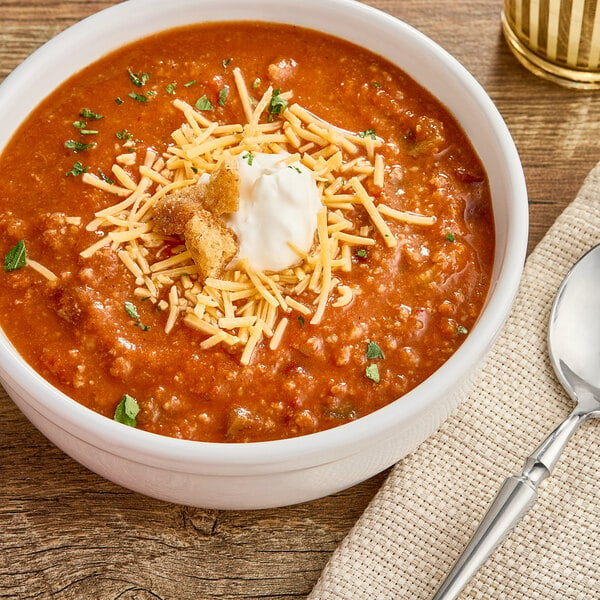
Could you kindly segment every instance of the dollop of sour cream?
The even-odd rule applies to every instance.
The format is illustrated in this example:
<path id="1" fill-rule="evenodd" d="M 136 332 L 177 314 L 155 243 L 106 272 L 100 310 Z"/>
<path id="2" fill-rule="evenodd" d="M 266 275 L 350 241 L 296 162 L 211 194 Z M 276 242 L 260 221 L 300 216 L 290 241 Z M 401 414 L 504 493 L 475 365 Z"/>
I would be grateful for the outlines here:
<path id="1" fill-rule="evenodd" d="M 308 252 L 312 245 L 317 225 L 317 213 L 322 206 L 316 184 L 309 170 L 298 161 L 288 165 L 285 161 L 290 155 L 286 153 L 269 154 L 263 153 L 243 153 L 236 159 L 240 177 L 240 195 L 239 210 L 227 216 L 227 224 L 236 233 L 239 243 L 239 251 L 235 261 L 246 258 L 254 268 L 267 271 L 281 271 L 299 262 L 299 256 L 289 247 L 289 242 L 302 251 Z"/>

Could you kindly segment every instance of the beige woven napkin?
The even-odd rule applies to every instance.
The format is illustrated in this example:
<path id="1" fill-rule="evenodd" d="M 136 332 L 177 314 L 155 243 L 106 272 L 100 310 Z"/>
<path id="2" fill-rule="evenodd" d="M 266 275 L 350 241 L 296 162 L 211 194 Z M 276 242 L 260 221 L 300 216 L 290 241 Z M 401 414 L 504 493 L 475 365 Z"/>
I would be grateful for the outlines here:
<path id="1" fill-rule="evenodd" d="M 573 405 L 555 378 L 547 356 L 546 337 L 549 312 L 557 287 L 572 264 L 589 248 L 600 242 L 600 162 L 587 178 L 575 201 L 569 205 L 528 259 L 514 308 L 471 393 L 441 429 L 409 456 L 396 465 L 380 491 L 331 558 L 309 600 L 430 599 L 471 536 L 504 478 L 520 470 L 527 456 L 568 413 Z M 600 599 L 600 423 L 592 421 L 582 427 L 571 441 L 553 476 L 542 485 L 537 504 L 466 588 L 460 599 L 507 599 Z"/>

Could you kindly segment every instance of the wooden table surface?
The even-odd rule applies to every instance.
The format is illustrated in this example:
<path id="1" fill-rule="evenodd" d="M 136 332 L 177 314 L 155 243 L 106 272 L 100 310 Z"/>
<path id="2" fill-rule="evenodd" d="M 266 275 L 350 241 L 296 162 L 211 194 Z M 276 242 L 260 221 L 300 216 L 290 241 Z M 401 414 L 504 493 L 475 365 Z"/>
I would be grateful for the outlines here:
<path id="1" fill-rule="evenodd" d="M 65 456 L 32 427 L 0 388 L 0 599 L 122 599 L 227 600 L 256 598 L 305 599 L 330 555 L 359 516 L 384 480 L 385 472 L 353 488 L 324 499 L 283 509 L 243 512 L 193 509 L 146 498 L 107 482 Z M 531 250 L 577 191 L 588 172 L 600 158 L 600 92 L 574 92 L 537 79 L 517 64 L 502 39 L 499 22 L 501 0 L 370 0 L 366 3 L 388 12 L 421 30 L 459 59 L 490 94 L 505 119 L 521 155 L 529 189 Z M 40 45 L 79 19 L 117 2 L 108 0 L 0 0 L 0 81 Z"/>

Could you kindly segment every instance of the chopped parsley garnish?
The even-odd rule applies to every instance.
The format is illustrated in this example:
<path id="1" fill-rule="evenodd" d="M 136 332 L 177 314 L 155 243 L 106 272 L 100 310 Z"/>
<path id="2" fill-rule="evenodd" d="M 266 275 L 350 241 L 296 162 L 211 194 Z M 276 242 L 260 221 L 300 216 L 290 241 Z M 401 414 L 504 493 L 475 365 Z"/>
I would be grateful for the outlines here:
<path id="1" fill-rule="evenodd" d="M 377 89 L 381 87 L 381 84 L 378 82 L 376 81 L 372 83 L 372 87 L 376 88 Z"/>
<path id="2" fill-rule="evenodd" d="M 213 106 L 211 102 L 207 97 L 208 96 L 204 95 L 196 101 L 195 106 L 198 110 L 205 111 L 211 111 L 213 110 Z"/>
<path id="3" fill-rule="evenodd" d="M 258 88 L 261 82 L 261 79 L 256 77 L 252 84 L 252 88 L 254 89 Z"/>
<path id="4" fill-rule="evenodd" d="M 380 360 L 384 359 L 383 352 L 377 343 L 370 340 L 367 341 L 366 358 L 369 360 Z M 380 383 L 380 375 L 377 363 L 370 362 L 366 367 L 365 372 L 366 377 L 378 384 Z"/>
<path id="5" fill-rule="evenodd" d="M 223 87 L 219 92 L 219 98 L 218 102 L 220 106 L 225 106 L 225 104 L 229 91 L 229 87 Z"/>
<path id="6" fill-rule="evenodd" d="M 76 161 L 73 166 L 73 167 L 70 171 L 65 174 L 67 176 L 78 176 L 84 173 L 89 170 L 90 167 L 84 167 L 82 163 L 80 161 Z"/>
<path id="7" fill-rule="evenodd" d="M 137 87 L 142 87 L 146 84 L 150 77 L 150 75 L 147 71 L 141 74 L 137 74 L 131 71 L 131 69 L 127 69 L 127 74 L 128 72 L 131 82 Z"/>
<path id="8" fill-rule="evenodd" d="M 110 178 L 99 168 L 98 167 L 97 171 L 100 178 L 107 183 L 111 185 L 112 185 L 116 182 Z"/>
<path id="9" fill-rule="evenodd" d="M 80 142 L 73 140 L 67 140 L 64 144 L 65 148 L 73 150 L 75 153 L 79 153 L 95 146 L 95 143 L 88 143 L 88 144 Z"/>
<path id="10" fill-rule="evenodd" d="M 355 255 L 358 259 L 362 260 L 366 260 L 368 255 L 366 249 L 362 248 L 355 250 Z"/>
<path id="11" fill-rule="evenodd" d="M 224 59 L 222 62 L 223 68 L 226 69 L 229 64 L 232 60 L 232 58 L 227 58 L 229 59 Z"/>
<path id="12" fill-rule="evenodd" d="M 138 94 L 134 92 L 131 92 L 127 95 L 131 98 L 137 101 L 138 102 L 148 102 L 148 97 L 142 94 Z"/>
<path id="13" fill-rule="evenodd" d="M 453 242 L 456 240 L 456 237 L 454 233 L 452 232 L 450 232 L 445 235 L 445 237 L 446 241 Z"/>
<path id="14" fill-rule="evenodd" d="M 124 102 L 120 97 L 116 97 L 118 98 L 115 98 L 115 103 L 118 105 L 124 104 L 122 103 Z"/>
<path id="15" fill-rule="evenodd" d="M 254 158 L 254 155 L 249 152 L 245 153 L 247 154 L 242 155 L 242 159 L 246 160 L 249 166 L 252 166 Z"/>
<path id="16" fill-rule="evenodd" d="M 114 420 L 125 425 L 133 427 L 137 427 L 137 420 L 136 418 L 140 411 L 139 405 L 136 399 L 128 394 L 124 394 L 116 407 L 114 414 Z"/>
<path id="17" fill-rule="evenodd" d="M 126 129 L 123 130 L 115 133 L 116 137 L 121 140 L 132 140 L 133 138 L 133 134 L 132 134 Z"/>
<path id="18" fill-rule="evenodd" d="M 138 313 L 137 308 L 133 303 L 129 302 L 125 302 L 124 307 L 125 310 L 128 315 L 132 318 L 139 321 L 140 318 Z"/>
<path id="19" fill-rule="evenodd" d="M 131 302 L 125 302 L 124 305 L 125 312 L 134 320 L 134 326 L 139 327 L 141 331 L 145 332 L 152 328 L 148 325 L 142 325 L 138 311 L 136 305 Z"/>
<path id="20" fill-rule="evenodd" d="M 375 383 L 380 384 L 380 376 L 378 366 L 376 363 L 372 363 L 366 366 L 365 373 L 366 377 L 370 379 Z"/>
<path id="21" fill-rule="evenodd" d="M 468 332 L 467 328 L 461 325 L 457 326 L 457 333 L 461 335 L 466 335 Z"/>
<path id="22" fill-rule="evenodd" d="M 277 89 L 273 90 L 271 99 L 268 108 L 268 122 L 272 122 L 275 115 L 279 115 L 284 112 L 287 107 L 288 103 L 285 99 L 280 96 L 281 90 Z"/>
<path id="23" fill-rule="evenodd" d="M 367 359 L 383 359 L 384 357 L 383 353 L 381 349 L 378 344 L 372 341 L 367 341 L 367 349 L 366 353 Z"/>
<path id="24" fill-rule="evenodd" d="M 81 134 L 83 135 L 98 134 L 98 130 L 95 130 L 87 129 L 87 123 L 83 121 L 78 120 L 73 122 L 73 126 L 80 131 Z"/>
<path id="25" fill-rule="evenodd" d="M 25 266 L 27 258 L 25 244 L 24 240 L 20 240 L 16 245 L 9 250 L 4 259 L 4 271 L 7 272 L 17 270 Z"/>
<path id="26" fill-rule="evenodd" d="M 297 173 L 301 174 L 302 172 L 300 168 L 298 166 L 294 165 L 288 165 L 288 169 L 289 168 L 296 171 Z"/>
<path id="27" fill-rule="evenodd" d="M 305 319 L 303 315 L 299 315 L 298 317 L 298 321 L 301 327 L 304 327 L 305 325 Z"/>
<path id="28" fill-rule="evenodd" d="M 371 128 L 370 128 L 358 133 L 358 136 L 362 138 L 369 137 L 373 139 L 377 138 L 375 131 L 375 129 Z"/>
<path id="29" fill-rule="evenodd" d="M 176 82 L 172 82 L 166 86 L 166 90 L 168 94 L 173 95 L 175 94 L 176 84 L 177 86 Z"/>
<path id="30" fill-rule="evenodd" d="M 195 84 L 196 82 L 196 80 L 192 80 L 188 82 L 183 84 L 185 88 L 186 87 L 189 87 Z"/>
<path id="31" fill-rule="evenodd" d="M 83 108 L 78 115 L 84 118 L 97 120 L 102 119 L 105 117 L 86 108 Z"/>

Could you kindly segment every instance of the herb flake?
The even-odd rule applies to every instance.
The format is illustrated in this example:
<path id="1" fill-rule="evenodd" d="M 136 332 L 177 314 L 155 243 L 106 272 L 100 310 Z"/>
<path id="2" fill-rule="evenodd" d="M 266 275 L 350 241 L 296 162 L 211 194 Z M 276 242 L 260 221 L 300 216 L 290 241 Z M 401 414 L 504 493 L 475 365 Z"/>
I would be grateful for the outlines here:
<path id="1" fill-rule="evenodd" d="M 254 158 L 254 155 L 249 152 L 245 153 L 247 154 L 242 155 L 242 159 L 246 160 L 249 166 L 252 166 Z"/>
<path id="2" fill-rule="evenodd" d="M 79 114 L 79 116 L 89 119 L 99 120 L 104 118 L 104 116 L 94 112 L 86 108 L 82 108 Z"/>
<path id="3" fill-rule="evenodd" d="M 367 359 L 385 359 L 382 351 L 378 344 L 372 341 L 367 341 L 367 349 L 366 353 Z"/>
<path id="4" fill-rule="evenodd" d="M 79 130 L 80 134 L 84 135 L 97 134 L 98 134 L 98 130 L 95 130 L 87 129 L 87 123 L 83 121 L 78 120 L 73 122 L 73 126 L 77 129 Z"/>
<path id="5" fill-rule="evenodd" d="M 456 330 L 458 334 L 463 335 L 467 335 L 468 333 L 468 329 L 465 327 L 461 325 L 459 325 Z"/>
<path id="6" fill-rule="evenodd" d="M 99 168 L 98 167 L 97 171 L 100 178 L 104 181 L 110 185 L 112 185 L 116 182 L 110 178 Z"/>
<path id="7" fill-rule="evenodd" d="M 25 266 L 27 261 L 26 249 L 24 240 L 20 240 L 16 245 L 9 250 L 4 259 L 4 271 L 7 272 L 17 270 Z"/>
<path id="8" fill-rule="evenodd" d="M 279 115 L 287 109 L 288 101 L 281 97 L 281 89 L 277 89 L 273 90 L 271 99 L 268 108 L 268 122 L 272 122 L 275 115 Z"/>
<path id="9" fill-rule="evenodd" d="M 137 101 L 138 102 L 143 103 L 148 102 L 148 100 L 147 96 L 133 92 L 131 92 L 127 95 L 131 98 Z"/>
<path id="10" fill-rule="evenodd" d="M 84 143 L 73 140 L 67 140 L 64 144 L 64 148 L 70 149 L 74 151 L 74 153 L 79 153 L 95 146 L 95 143 Z"/>
<path id="11" fill-rule="evenodd" d="M 225 103 L 228 96 L 229 91 L 229 87 L 223 87 L 219 92 L 219 97 L 218 104 L 221 106 L 225 106 Z"/>
<path id="12" fill-rule="evenodd" d="M 84 173 L 89 170 L 90 167 L 84 167 L 82 163 L 80 161 L 76 161 L 73 166 L 73 167 L 70 171 L 65 174 L 67 176 L 78 176 Z"/>
<path id="13" fill-rule="evenodd" d="M 116 407 L 114 414 L 114 420 L 125 425 L 133 427 L 137 427 L 137 418 L 136 418 L 140 411 L 139 405 L 136 399 L 128 394 L 124 394 Z"/>
<path id="14" fill-rule="evenodd" d="M 445 240 L 449 242 L 454 242 L 456 239 L 456 235 L 452 232 L 448 232 L 445 236 Z"/>
<path id="15" fill-rule="evenodd" d="M 133 134 L 132 134 L 126 129 L 123 130 L 115 133 L 116 137 L 121 140 L 132 140 L 133 138 Z"/>
<path id="16" fill-rule="evenodd" d="M 124 305 L 125 312 L 132 318 L 138 321 L 140 320 L 139 314 L 137 310 L 137 308 L 134 303 L 129 302 L 125 302 Z"/>
<path id="17" fill-rule="evenodd" d="M 206 95 L 204 95 L 198 99 L 195 104 L 195 106 L 198 110 L 205 111 L 211 111 L 214 109 L 212 104 L 210 100 L 208 99 Z"/>
<path id="18" fill-rule="evenodd" d="M 372 380 L 374 383 L 379 384 L 380 382 L 380 376 L 378 366 L 376 363 L 372 363 L 366 366 L 365 373 L 366 377 Z"/>
<path id="19" fill-rule="evenodd" d="M 150 77 L 150 75 L 147 71 L 141 74 L 137 74 L 133 72 L 128 67 L 127 72 L 131 81 L 136 87 L 142 87 L 146 84 Z"/>
<path id="20" fill-rule="evenodd" d="M 174 95 L 175 93 L 177 83 L 176 82 L 172 82 L 172 83 L 167 84 L 165 89 L 169 95 Z"/>
<path id="21" fill-rule="evenodd" d="M 377 139 L 377 138 L 375 130 L 376 129 L 370 128 L 358 133 L 358 137 L 364 138 L 368 137 L 373 139 Z"/>

